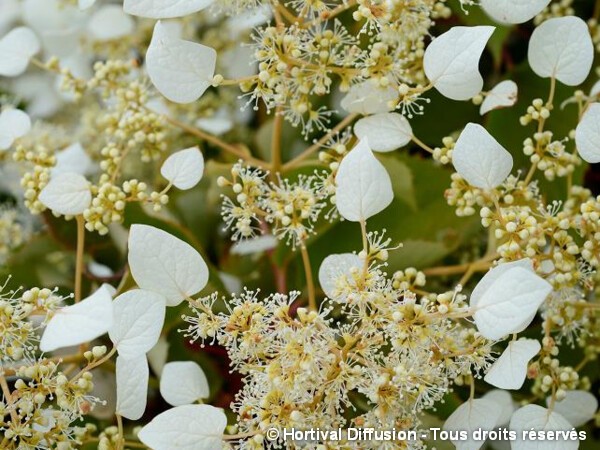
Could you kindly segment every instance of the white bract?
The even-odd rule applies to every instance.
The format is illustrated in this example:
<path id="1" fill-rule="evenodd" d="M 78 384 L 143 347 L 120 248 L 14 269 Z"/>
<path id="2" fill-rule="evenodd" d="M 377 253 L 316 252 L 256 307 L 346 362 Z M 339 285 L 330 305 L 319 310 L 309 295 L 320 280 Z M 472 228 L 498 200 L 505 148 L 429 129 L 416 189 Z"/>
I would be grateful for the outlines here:
<path id="1" fill-rule="evenodd" d="M 335 180 L 337 185 L 336 192 L 336 205 L 342 217 L 347 220 L 356 222 L 363 221 L 385 209 L 393 201 L 393 192 L 390 178 L 384 166 L 376 159 L 371 150 L 367 139 L 362 139 L 350 153 L 346 155 L 340 164 Z"/>
<path id="2" fill-rule="evenodd" d="M 47 352 L 62 348 L 81 344 L 92 340 L 108 332 L 113 323 L 113 304 L 111 295 L 106 287 L 101 287 L 90 296 L 78 303 L 56 310 L 45 329 L 40 342 L 40 350 Z"/>
<path id="3" fill-rule="evenodd" d="M 484 287 L 479 289 L 476 296 L 472 297 L 470 305 L 475 323 L 480 333 L 488 339 L 497 340 L 509 334 L 521 332 L 529 325 L 534 318 L 538 309 L 552 290 L 552 286 L 546 281 L 530 270 L 519 266 L 514 266 L 506 270 L 502 269 L 499 275 L 492 274 L 493 282 L 483 279 Z"/>
<path id="4" fill-rule="evenodd" d="M 0 76 L 15 77 L 25 72 L 30 60 L 40 49 L 40 42 L 36 35 L 30 28 L 24 27 L 18 27 L 6 34 L 0 41 Z"/>
<path id="5" fill-rule="evenodd" d="M 63 173 L 76 173 L 84 176 L 90 174 L 94 169 L 94 163 L 82 147 L 80 143 L 77 142 L 56 154 L 56 165 L 51 170 L 51 176 L 55 177 Z"/>
<path id="6" fill-rule="evenodd" d="M 147 353 L 157 342 L 164 322 L 166 306 L 165 299 L 162 295 L 149 291 L 135 289 L 120 295 L 114 302 L 114 322 L 109 332 L 109 337 L 117 349 L 120 356 L 126 359 L 134 358 Z"/>
<path id="7" fill-rule="evenodd" d="M 455 100 L 467 100 L 478 94 L 483 89 L 483 79 L 479 71 L 479 60 L 484 49 L 495 28 L 491 26 L 482 26 L 470 27 L 456 26 L 433 40 L 431 44 L 426 49 L 423 62 L 425 73 L 432 84 L 442 95 Z"/>
<path id="8" fill-rule="evenodd" d="M 40 202 L 55 213 L 66 215 L 76 215 L 81 214 L 90 206 L 92 198 L 89 182 L 82 176 L 77 173 L 62 173 L 52 179 L 40 193 L 39 198 Z"/>
<path id="9" fill-rule="evenodd" d="M 171 362 L 166 364 L 163 368 L 160 380 L 160 391 L 163 398 L 172 406 L 180 406 L 193 403 L 201 399 L 205 399 L 209 397 L 210 391 L 207 378 L 199 365 L 192 361 L 183 361 L 181 362 Z"/>
<path id="10" fill-rule="evenodd" d="M 56 420 L 54 416 L 54 410 L 50 408 L 44 408 L 40 410 L 40 415 L 43 420 L 40 420 L 36 422 L 33 422 L 31 428 L 36 431 L 43 432 L 41 433 L 46 433 L 56 426 Z"/>
<path id="11" fill-rule="evenodd" d="M 127 359 L 122 356 L 117 356 L 116 365 L 117 398 L 116 413 L 130 420 L 137 420 L 141 418 L 146 408 L 149 373 L 148 363 L 145 355 L 141 355 L 134 358 Z"/>
<path id="12" fill-rule="evenodd" d="M 572 16 L 553 18 L 544 22 L 534 30 L 529 43 L 528 58 L 530 66 L 537 75 L 544 78 L 553 77 L 567 85 L 574 86 L 581 84 L 587 78 L 592 66 L 594 55 L 594 48 L 587 24 L 582 19 Z"/>
<path id="13" fill-rule="evenodd" d="M 485 293 L 498 278 L 509 270 L 516 267 L 520 267 L 534 273 L 533 260 L 527 258 L 515 261 L 500 264 L 488 271 L 475 287 L 472 292 L 470 298 L 470 305 L 472 308 L 476 308 L 479 301 Z"/>
<path id="14" fill-rule="evenodd" d="M 114 276 L 114 271 L 109 267 L 103 264 L 99 263 L 95 261 L 90 261 L 87 265 L 87 269 L 91 275 L 95 277 L 102 278 L 108 278 Z M 108 289 L 108 286 L 113 287 L 110 285 L 106 285 Z"/>
<path id="15" fill-rule="evenodd" d="M 25 109 L 31 118 L 40 118 L 45 119 L 55 114 L 62 104 L 61 96 L 56 92 L 55 83 L 47 74 L 35 72 L 28 72 L 14 79 L 12 85 L 14 94 L 26 101 L 26 107 Z"/>
<path id="16" fill-rule="evenodd" d="M 587 162 L 592 163 L 596 163 L 600 162 L 600 103 L 592 103 L 584 114 L 576 129 L 575 137 L 577 149 L 580 156 Z"/>
<path id="17" fill-rule="evenodd" d="M 500 23 L 505 24 L 519 24 L 529 21 L 542 11 L 549 4 L 551 0 L 481 0 L 480 4 L 482 8 L 491 18 Z"/>
<path id="18" fill-rule="evenodd" d="M 169 349 L 170 345 L 167 339 L 163 336 L 161 336 L 155 345 L 147 354 L 148 363 L 155 374 L 160 375 L 163 369 L 166 364 L 168 357 Z"/>
<path id="19" fill-rule="evenodd" d="M 15 140 L 27 134 L 31 128 L 31 121 L 27 113 L 17 109 L 10 108 L 3 110 L 0 114 L 0 151 L 5 150 L 11 147 Z"/>
<path id="20" fill-rule="evenodd" d="M 213 116 L 201 118 L 196 121 L 196 126 L 201 129 L 215 135 L 220 136 L 231 130 L 235 124 L 231 116 L 231 113 L 225 108 L 220 108 Z"/>
<path id="21" fill-rule="evenodd" d="M 457 173 L 471 185 L 483 189 L 493 189 L 502 183 L 511 172 L 513 165 L 513 159 L 510 153 L 501 145 L 479 124 L 468 123 L 457 141 L 452 154 L 452 161 Z"/>
<path id="22" fill-rule="evenodd" d="M 227 292 L 234 294 L 238 294 L 242 292 L 244 287 L 241 278 L 231 274 L 224 272 L 218 272 L 218 276 L 224 287 Z"/>
<path id="23" fill-rule="evenodd" d="M 493 110 L 512 106 L 516 103 L 518 95 L 518 86 L 513 80 L 506 80 L 499 83 L 491 90 L 487 94 L 480 108 L 480 114 L 483 115 Z"/>
<path id="24" fill-rule="evenodd" d="M 530 404 L 521 408 L 514 413 L 511 419 L 509 429 L 517 432 L 517 440 L 511 442 L 511 450 L 576 450 L 579 446 L 579 439 L 572 440 L 568 438 L 573 426 L 562 416 L 556 412 L 549 412 L 547 409 L 535 404 Z M 522 432 L 531 430 L 540 431 L 563 431 L 567 436 L 555 435 L 555 439 L 540 441 L 541 440 L 522 439 Z"/>
<path id="25" fill-rule="evenodd" d="M 208 405 L 184 405 L 173 408 L 162 413 L 157 416 L 139 432 L 138 436 L 141 442 L 154 450 L 213 450 L 222 447 L 222 435 L 227 424 L 227 418 L 222 410 Z"/>
<path id="26" fill-rule="evenodd" d="M 383 88 L 376 85 L 370 81 L 365 81 L 352 86 L 346 95 L 341 101 L 341 107 L 350 112 L 365 115 L 389 112 L 394 109 L 398 96 L 397 90 L 391 87 Z"/>
<path id="27" fill-rule="evenodd" d="M 574 427 L 579 427 L 591 420 L 594 416 L 598 408 L 598 401 L 594 395 L 589 392 L 580 390 L 573 390 L 571 391 L 567 391 L 565 398 L 560 401 L 555 402 L 554 407 L 554 411 L 562 416 Z M 546 405 L 551 405 L 551 397 L 546 398 Z"/>
<path id="28" fill-rule="evenodd" d="M 198 99 L 212 83 L 216 62 L 216 53 L 214 49 L 200 44 L 179 39 L 170 35 L 167 28 L 159 20 L 155 26 L 151 42 L 146 55 L 146 66 L 149 77 L 156 88 L 168 99 L 177 103 L 189 103 Z"/>
<path id="29" fill-rule="evenodd" d="M 488 383 L 498 388 L 515 390 L 521 388 L 526 378 L 529 361 L 540 352 L 541 346 L 537 340 L 522 338 L 516 341 L 511 341 L 503 353 L 488 371 L 484 379 Z"/>
<path id="30" fill-rule="evenodd" d="M 135 23 L 131 17 L 124 13 L 122 7 L 118 5 L 105 5 L 96 12 L 91 18 L 88 27 L 92 37 L 97 40 L 102 41 L 117 39 L 128 35 L 132 33 L 134 29 Z"/>
<path id="31" fill-rule="evenodd" d="M 388 152 L 404 146 L 410 142 L 412 138 L 412 129 L 407 119 L 399 113 L 381 113 L 360 119 L 354 126 L 354 133 L 360 139 L 366 138 L 373 151 Z"/>
<path id="32" fill-rule="evenodd" d="M 9 30 L 14 23 L 20 19 L 21 13 L 21 0 L 2 0 L 2 13 L 0 16 L 0 35 L 2 35 Z"/>
<path id="33" fill-rule="evenodd" d="M 203 156 L 198 147 L 193 147 L 176 152 L 169 156 L 164 162 L 161 168 L 161 174 L 178 189 L 185 190 L 193 188 L 202 178 L 204 169 L 204 161 Z"/>
<path id="34" fill-rule="evenodd" d="M 78 51 L 83 37 L 82 31 L 89 18 L 89 11 L 83 11 L 71 2 L 67 3 L 61 0 L 22 0 L 22 20 L 39 36 L 42 47 L 46 54 L 62 58 L 68 57 Z"/>
<path id="35" fill-rule="evenodd" d="M 195 294 L 205 287 L 208 280 L 208 267 L 198 252 L 187 243 L 157 228 L 145 225 L 136 224 L 131 227 L 129 238 L 129 253 L 128 257 L 131 273 L 140 288 L 156 292 L 166 297 L 168 306 L 176 306 L 187 297 Z"/>
<path id="36" fill-rule="evenodd" d="M 126 13 L 142 17 L 157 19 L 161 19 L 181 17 L 197 12 L 211 5 L 216 0 L 124 0 L 123 8 Z"/>
<path id="37" fill-rule="evenodd" d="M 489 399 L 480 398 L 478 399 L 471 399 L 459 406 L 448 418 L 444 424 L 443 429 L 449 431 L 466 431 L 469 436 L 467 440 L 451 440 L 458 450 L 477 450 L 483 445 L 484 441 L 477 441 L 473 439 L 473 432 L 479 429 L 484 430 L 492 430 L 496 425 L 501 413 L 501 409 L 494 401 Z"/>
<path id="38" fill-rule="evenodd" d="M 231 247 L 231 254 L 240 255 L 247 255 L 257 253 L 261 253 L 276 248 L 279 240 L 274 236 L 270 234 L 266 234 L 237 242 Z"/>
<path id="39" fill-rule="evenodd" d="M 600 93 L 600 81 L 597 81 L 592 87 L 590 90 L 589 96 L 593 99 L 596 99 L 597 101 L 597 98 Z"/>
<path id="40" fill-rule="evenodd" d="M 512 399 L 510 393 L 504 390 L 496 389 L 492 389 L 482 396 L 483 399 L 491 400 L 497 404 L 500 408 L 500 414 L 497 420 L 495 427 L 499 426 L 508 425 L 509 422 L 512 415 L 515 410 L 515 404 Z"/>
<path id="41" fill-rule="evenodd" d="M 260 26 L 271 20 L 273 16 L 273 11 L 269 4 L 256 2 L 258 6 L 245 9 L 242 10 L 228 18 L 226 22 L 227 28 L 231 33 L 233 38 L 237 38 L 241 34 Z"/>
<path id="42" fill-rule="evenodd" d="M 81 10 L 87 9 L 94 5 L 96 1 L 97 0 L 78 0 L 78 5 Z"/>
<path id="43" fill-rule="evenodd" d="M 336 281 L 343 275 L 350 276 L 353 268 L 359 269 L 363 267 L 364 261 L 356 255 L 351 253 L 346 253 L 344 254 L 335 254 L 327 256 L 323 261 L 319 269 L 318 278 L 321 286 L 325 294 L 330 298 L 335 298 Z"/>

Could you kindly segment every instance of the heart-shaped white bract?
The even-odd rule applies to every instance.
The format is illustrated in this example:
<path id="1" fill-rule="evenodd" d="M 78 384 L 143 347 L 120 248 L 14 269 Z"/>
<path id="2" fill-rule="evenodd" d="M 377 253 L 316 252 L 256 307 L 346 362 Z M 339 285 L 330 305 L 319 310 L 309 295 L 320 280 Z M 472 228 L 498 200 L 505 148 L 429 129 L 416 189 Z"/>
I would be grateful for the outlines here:
<path id="1" fill-rule="evenodd" d="M 145 355 L 143 354 L 134 358 L 125 358 L 122 356 L 117 356 L 116 365 L 117 398 L 116 413 L 130 420 L 137 420 L 141 418 L 146 408 L 149 373 L 148 363 Z"/>
<path id="2" fill-rule="evenodd" d="M 110 4 L 102 7 L 94 13 L 89 22 L 88 28 L 92 38 L 98 41 L 104 41 L 116 39 L 130 35 L 134 30 L 135 24 L 134 20 L 128 15 L 124 13 L 122 7 L 118 5 Z"/>
<path id="3" fill-rule="evenodd" d="M 488 383 L 501 389 L 509 389 L 516 390 L 521 388 L 526 378 L 528 365 L 530 360 L 539 353 L 541 346 L 538 340 L 521 338 L 521 339 L 510 342 L 505 350 L 488 371 L 484 379 Z"/>
<path id="4" fill-rule="evenodd" d="M 447 431 L 467 431 L 469 438 L 466 440 L 451 440 L 458 450 L 477 450 L 483 445 L 484 441 L 476 441 L 472 439 L 473 432 L 479 429 L 484 430 L 492 430 L 496 425 L 501 413 L 501 409 L 495 401 L 488 399 L 480 398 L 469 400 L 458 407 L 448 418 L 444 424 L 443 429 Z"/>
<path id="5" fill-rule="evenodd" d="M 359 256 L 351 253 L 346 253 L 342 254 L 335 254 L 327 256 L 323 261 L 319 269 L 318 278 L 322 289 L 327 297 L 334 299 L 336 290 L 336 281 L 343 275 L 350 276 L 352 268 L 362 269 L 364 262 Z"/>
<path id="6" fill-rule="evenodd" d="M 480 114 L 483 115 L 493 110 L 509 107 L 513 106 L 516 103 L 518 95 L 518 86 L 514 81 L 506 80 L 497 84 L 493 89 L 488 92 L 483 101 L 480 108 Z"/>
<path id="7" fill-rule="evenodd" d="M 51 170 L 51 176 L 56 177 L 64 173 L 75 173 L 84 176 L 91 174 L 94 170 L 94 163 L 83 148 L 80 143 L 77 142 L 56 154 L 56 165 Z"/>
<path id="8" fill-rule="evenodd" d="M 372 82 L 368 80 L 352 86 L 346 95 L 341 101 L 341 107 L 350 112 L 365 115 L 389 112 L 395 108 L 395 103 L 398 98 L 398 94 L 397 90 L 391 87 L 383 88 L 376 85 Z"/>
<path id="9" fill-rule="evenodd" d="M 161 175 L 179 189 L 184 190 L 193 188 L 202 179 L 204 168 L 204 161 L 203 156 L 198 147 L 194 147 L 179 151 L 169 156 L 164 162 L 161 168 Z"/>
<path id="10" fill-rule="evenodd" d="M 40 350 L 44 352 L 53 351 L 57 349 L 81 344 L 92 340 L 108 332 L 113 323 L 113 302 L 109 290 L 103 286 L 96 291 L 90 296 L 78 303 L 56 310 L 46 326 L 40 342 Z"/>
<path id="11" fill-rule="evenodd" d="M 171 36 L 162 22 L 158 21 L 155 26 L 151 42 L 146 54 L 146 66 L 149 77 L 156 88 L 168 99 L 177 103 L 189 103 L 199 99 L 212 83 L 216 62 L 216 53 L 214 49 L 200 44 L 187 41 Z"/>
<path id="12" fill-rule="evenodd" d="M 126 359 L 131 359 L 147 353 L 157 342 L 165 319 L 166 301 L 163 296 L 154 292 L 138 289 L 134 289 L 118 296 L 114 302 L 114 322 L 109 332 L 109 337 L 118 351 L 119 355 Z"/>
<path id="13" fill-rule="evenodd" d="M 216 0 L 124 0 L 123 8 L 125 12 L 129 14 L 147 18 L 159 19 L 163 19 L 181 17 L 197 12 L 211 5 Z"/>
<path id="14" fill-rule="evenodd" d="M 17 27 L 0 39 L 0 76 L 12 77 L 20 75 L 26 70 L 30 60 L 40 49 L 40 42 L 36 35 L 30 28 L 24 27 Z"/>
<path id="15" fill-rule="evenodd" d="M 552 290 L 552 286 L 546 281 L 531 271 L 522 267 L 516 266 L 503 271 L 495 280 L 488 285 L 488 281 L 481 280 L 486 284 L 484 288 L 479 289 L 477 298 L 471 300 L 471 308 L 476 326 L 481 334 L 488 339 L 497 340 L 509 334 L 518 333 L 524 330 L 533 320 L 540 306 Z"/>
<path id="16" fill-rule="evenodd" d="M 480 0 L 480 4 L 482 8 L 491 18 L 500 23 L 505 24 L 518 24 L 526 22 L 532 19 L 542 11 L 552 0 Z"/>
<path id="17" fill-rule="evenodd" d="M 390 177 L 384 167 L 375 157 L 369 146 L 367 139 L 363 139 L 343 158 L 336 176 L 336 206 L 342 217 L 350 221 L 357 222 L 364 221 L 386 208 L 392 201 L 394 196 Z"/>
<path id="18" fill-rule="evenodd" d="M 535 404 L 531 404 L 523 407 L 516 411 L 513 415 L 510 422 L 509 429 L 517 432 L 517 439 L 511 442 L 511 450 L 576 450 L 579 446 L 579 440 L 564 439 L 560 434 L 555 439 L 547 440 L 528 439 L 522 440 L 522 431 L 564 431 L 568 433 L 572 430 L 571 424 L 557 412 L 549 412 L 547 409 Z"/>
<path id="19" fill-rule="evenodd" d="M 172 406 L 180 406 L 193 403 L 201 399 L 206 399 L 210 396 L 210 391 L 207 379 L 201 367 L 196 363 L 192 361 L 184 361 L 180 362 L 171 362 L 166 364 L 163 369 L 160 380 L 160 391 L 163 398 Z"/>
<path id="20" fill-rule="evenodd" d="M 0 151 L 5 150 L 11 147 L 15 140 L 27 134 L 31 128 L 31 121 L 27 113 L 17 109 L 10 108 L 3 110 L 0 114 Z"/>
<path id="21" fill-rule="evenodd" d="M 167 298 L 167 306 L 175 306 L 181 303 L 185 298 L 195 294 L 206 286 L 209 274 L 207 265 L 195 249 L 185 242 L 164 231 L 148 225 L 135 224 L 130 228 L 128 261 L 132 275 L 140 288 L 158 293 Z"/>
<path id="22" fill-rule="evenodd" d="M 476 308 L 479 301 L 484 294 L 489 288 L 498 278 L 509 270 L 516 267 L 520 267 L 531 272 L 533 274 L 535 274 L 534 268 L 532 259 L 525 258 L 520 260 L 500 264 L 488 271 L 475 287 L 472 292 L 470 298 L 470 304 L 471 308 Z"/>
<path id="23" fill-rule="evenodd" d="M 452 162 L 458 174 L 472 186 L 482 189 L 493 189 L 502 183 L 511 172 L 513 165 L 513 159 L 510 153 L 501 145 L 479 124 L 468 123 L 457 141 L 452 154 Z"/>
<path id="24" fill-rule="evenodd" d="M 40 193 L 39 198 L 40 202 L 55 213 L 65 215 L 76 215 L 81 214 L 90 206 L 92 198 L 89 182 L 82 176 L 77 173 L 62 173 L 52 179 Z"/>
<path id="25" fill-rule="evenodd" d="M 572 16 L 553 18 L 544 22 L 534 30 L 529 43 L 528 56 L 529 63 L 533 71 L 539 76 L 545 78 L 553 77 L 569 86 L 576 86 L 584 82 L 591 69 L 594 56 L 594 48 L 587 24 L 582 19 Z"/>
<path id="26" fill-rule="evenodd" d="M 412 129 L 407 119 L 399 113 L 380 113 L 360 119 L 354 126 L 354 133 L 360 139 L 367 139 L 372 150 L 380 152 L 390 152 L 406 145 L 412 140 Z"/>
<path id="27" fill-rule="evenodd" d="M 504 390 L 496 389 L 492 389 L 483 395 L 482 398 L 495 402 L 499 407 L 501 411 L 496 423 L 495 427 L 508 425 L 511 417 L 515 410 L 515 404 L 512 399 L 510 393 Z"/>
<path id="28" fill-rule="evenodd" d="M 566 391 L 566 397 L 560 401 L 555 402 L 554 407 L 554 411 L 562 416 L 574 427 L 580 427 L 592 419 L 595 415 L 598 408 L 598 401 L 594 395 L 589 392 L 580 390 Z M 546 399 L 546 405 L 551 405 L 551 396 Z"/>
<path id="29" fill-rule="evenodd" d="M 479 72 L 479 60 L 484 49 L 495 28 L 491 26 L 482 26 L 470 27 L 456 26 L 433 40 L 426 50 L 423 61 L 425 74 L 435 88 L 444 96 L 454 100 L 467 100 L 478 94 L 483 89 L 483 79 Z"/>
<path id="30" fill-rule="evenodd" d="M 592 103 L 584 114 L 576 129 L 575 139 L 578 152 L 582 159 L 589 163 L 596 163 L 600 162 L 600 103 Z"/>
<path id="31" fill-rule="evenodd" d="M 173 408 L 162 413 L 157 416 L 139 432 L 138 436 L 141 442 L 154 450 L 171 450 L 175 448 L 179 450 L 214 450 L 222 447 L 222 435 L 227 424 L 227 418 L 222 410 L 208 405 L 184 405 Z"/>

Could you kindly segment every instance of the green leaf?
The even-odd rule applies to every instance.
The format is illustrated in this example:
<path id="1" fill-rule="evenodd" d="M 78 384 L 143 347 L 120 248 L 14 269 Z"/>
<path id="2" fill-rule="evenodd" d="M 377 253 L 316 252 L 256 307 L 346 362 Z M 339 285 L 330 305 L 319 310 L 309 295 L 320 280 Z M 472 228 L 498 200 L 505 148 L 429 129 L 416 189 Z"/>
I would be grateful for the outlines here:
<path id="1" fill-rule="evenodd" d="M 423 268 L 431 266 L 442 259 L 455 250 L 455 246 L 442 242 L 419 240 L 413 240 L 409 239 L 402 242 L 402 247 L 395 251 L 390 253 L 388 263 L 391 267 L 403 268 L 410 267 Z"/>
<path id="2" fill-rule="evenodd" d="M 417 208 L 417 203 L 413 180 L 413 176 L 410 167 L 405 163 L 393 155 L 387 153 L 379 158 L 382 163 L 390 175 L 393 190 L 395 198 L 407 204 L 411 209 L 416 210 Z"/>
<path id="3" fill-rule="evenodd" d="M 283 121 L 280 145 L 282 156 L 282 160 L 287 161 L 294 155 L 298 153 L 306 147 L 306 142 L 299 140 L 299 130 L 291 126 L 288 121 Z M 271 147 L 274 124 L 273 117 L 262 124 L 256 133 L 255 140 L 258 156 L 265 161 L 271 161 Z"/>

